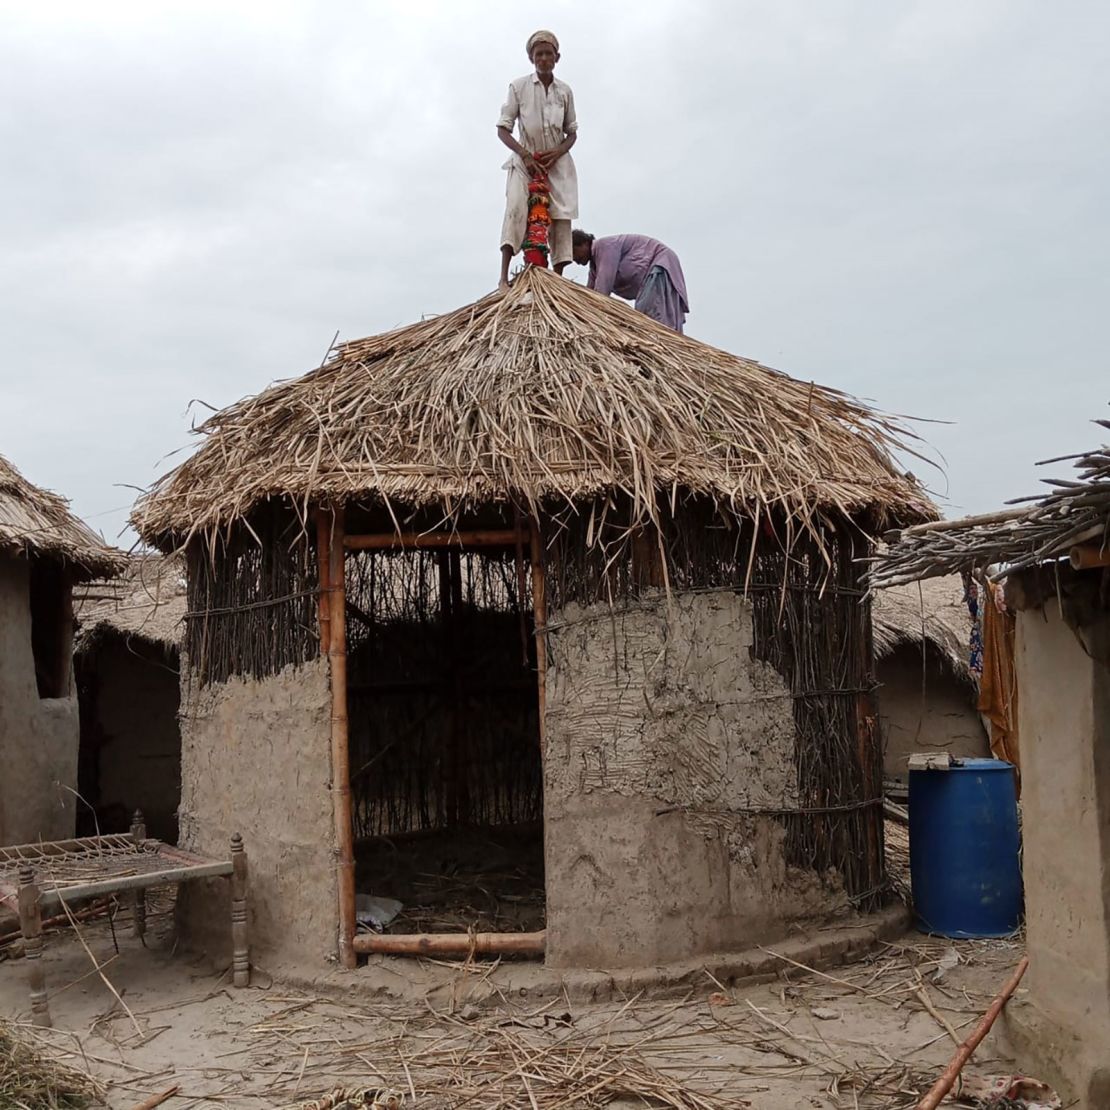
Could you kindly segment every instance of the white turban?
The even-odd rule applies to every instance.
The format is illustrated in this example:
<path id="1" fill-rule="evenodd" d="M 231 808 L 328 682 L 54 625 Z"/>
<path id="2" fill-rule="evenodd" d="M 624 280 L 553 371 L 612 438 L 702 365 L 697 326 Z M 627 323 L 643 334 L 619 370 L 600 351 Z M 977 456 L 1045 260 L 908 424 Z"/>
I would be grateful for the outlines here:
<path id="1" fill-rule="evenodd" d="M 526 47 L 527 55 L 531 61 L 534 48 L 539 42 L 546 42 L 551 44 L 554 48 L 556 53 L 559 53 L 559 45 L 557 37 L 550 31 L 546 30 L 539 30 L 530 36 L 527 42 Z"/>

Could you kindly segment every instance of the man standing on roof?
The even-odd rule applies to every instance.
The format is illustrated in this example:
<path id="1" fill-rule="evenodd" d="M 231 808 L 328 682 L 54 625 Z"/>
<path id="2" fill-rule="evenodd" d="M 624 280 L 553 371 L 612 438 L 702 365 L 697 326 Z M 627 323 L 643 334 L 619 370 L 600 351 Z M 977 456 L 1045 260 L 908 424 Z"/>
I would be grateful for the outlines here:
<path id="1" fill-rule="evenodd" d="M 680 262 L 675 252 L 659 241 L 642 235 L 628 234 L 598 238 L 580 229 L 573 230 L 573 257 L 576 264 L 590 266 L 588 286 L 605 295 L 613 293 L 632 301 L 637 310 L 682 334 L 689 307 L 684 277 Z"/>
<path id="2" fill-rule="evenodd" d="M 560 274 L 572 258 L 570 221 L 578 216 L 578 191 L 576 169 L 569 153 L 575 142 L 578 126 L 571 87 L 554 77 L 553 69 L 560 58 L 558 39 L 551 31 L 540 30 L 529 38 L 525 48 L 536 70 L 511 82 L 497 126 L 498 137 L 514 154 L 503 166 L 508 172 L 505 213 L 502 231 L 500 287 L 507 287 L 510 259 L 520 250 L 526 235 L 529 203 L 528 184 L 537 165 L 548 174 L 551 195 L 549 244 L 551 261 L 556 272 Z M 519 126 L 519 140 L 513 136 L 514 124 Z"/>

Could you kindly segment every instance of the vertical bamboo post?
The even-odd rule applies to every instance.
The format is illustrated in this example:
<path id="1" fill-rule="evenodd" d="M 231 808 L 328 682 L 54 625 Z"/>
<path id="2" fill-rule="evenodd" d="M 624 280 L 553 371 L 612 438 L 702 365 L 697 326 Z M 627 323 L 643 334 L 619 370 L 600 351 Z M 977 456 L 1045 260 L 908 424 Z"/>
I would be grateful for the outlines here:
<path id="1" fill-rule="evenodd" d="M 43 947 L 42 924 L 39 889 L 35 881 L 33 869 L 28 863 L 19 867 L 19 881 L 18 904 L 21 931 L 23 937 L 33 1024 L 42 1027 L 52 1027 L 45 985 L 45 969 L 42 962 Z"/>
<path id="2" fill-rule="evenodd" d="M 858 674 L 861 684 L 868 687 L 857 696 L 857 724 L 862 788 L 865 800 L 873 803 L 861 812 L 868 843 L 868 858 L 866 862 L 867 881 L 864 890 L 875 891 L 881 884 L 885 873 L 883 811 L 882 802 L 883 791 L 881 737 L 878 731 L 876 710 L 870 687 L 873 680 L 874 664 L 873 625 L 869 600 L 865 595 L 852 612 L 859 625 L 860 636 Z M 870 541 L 858 538 L 850 542 L 849 555 L 851 562 L 849 588 L 860 589 L 863 585 L 862 559 L 872 554 Z"/>
<path id="3" fill-rule="evenodd" d="M 233 985 L 238 988 L 249 987 L 250 977 L 247 900 L 248 878 L 247 858 L 241 835 L 237 833 L 232 836 L 230 844 L 230 855 L 233 868 L 231 879 L 231 914 L 233 953 L 232 959 Z"/>
<path id="4" fill-rule="evenodd" d="M 132 923 L 132 934 L 145 944 L 146 920 L 146 907 L 145 890 L 141 889 L 132 890 L 131 902 L 133 918 Z M 141 851 L 142 845 L 146 838 L 146 831 L 145 820 L 141 811 L 137 808 L 133 815 L 130 831 L 131 838 L 137 849 Z"/>
<path id="5" fill-rule="evenodd" d="M 317 509 L 315 514 L 317 533 L 317 564 L 319 580 L 318 617 L 321 655 L 327 655 L 330 647 L 330 595 L 329 558 L 331 515 L 323 509 Z"/>
<path id="6" fill-rule="evenodd" d="M 536 643 L 539 740 L 542 760 L 545 750 L 545 719 L 547 662 L 546 629 L 547 616 L 545 575 L 543 563 L 542 539 L 538 517 L 531 522 L 530 539 L 534 624 Z"/>
<path id="7" fill-rule="evenodd" d="M 357 967 L 357 956 L 353 947 L 355 928 L 355 883 L 353 855 L 353 833 L 349 765 L 349 727 L 347 701 L 346 610 L 345 577 L 344 510 L 339 507 L 333 510 L 329 545 L 328 574 L 330 593 L 330 625 L 328 655 L 330 665 L 332 789 L 337 855 L 336 861 L 338 904 L 338 955 L 341 966 L 351 969 Z"/>

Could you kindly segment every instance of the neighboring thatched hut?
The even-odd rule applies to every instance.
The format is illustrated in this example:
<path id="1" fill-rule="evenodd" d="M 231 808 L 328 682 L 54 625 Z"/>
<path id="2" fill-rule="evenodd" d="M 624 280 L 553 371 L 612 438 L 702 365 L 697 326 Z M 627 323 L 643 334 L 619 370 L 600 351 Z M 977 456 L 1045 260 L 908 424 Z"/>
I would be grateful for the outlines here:
<path id="1" fill-rule="evenodd" d="M 1026 902 L 1027 997 L 1022 1005 L 1007 1007 L 1003 1023 L 1026 1070 L 1053 1083 L 1068 1105 L 1110 1106 L 1110 1071 L 1106 1049 L 1110 1041 L 1110 445 L 1076 456 L 1077 478 L 1048 481 L 1053 490 L 1018 507 L 984 516 L 908 529 L 876 565 L 873 577 L 876 586 L 960 572 L 1006 584 L 1006 605 L 1016 612 L 1015 666 L 1022 777 L 1023 870 Z"/>
<path id="2" fill-rule="evenodd" d="M 75 610 L 79 628 L 74 660 L 81 719 L 81 739 L 78 777 L 80 794 L 96 813 L 84 807 L 78 815 L 79 832 L 127 832 L 135 808 L 143 810 L 148 834 L 171 844 L 177 839 L 177 809 L 180 799 L 179 656 L 186 609 L 185 568 L 181 561 L 155 554 L 131 557 L 124 572 L 114 580 L 95 580 L 75 592 Z"/>
<path id="3" fill-rule="evenodd" d="M 123 559 L 69 511 L 65 500 L 28 482 L 7 460 L 0 456 L 0 769 L 0 845 L 72 837 L 74 829 L 74 790 L 77 785 L 78 711 L 72 676 L 73 613 L 71 591 L 74 584 L 98 575 L 115 573 Z"/>
<path id="4" fill-rule="evenodd" d="M 962 576 L 952 575 L 877 591 L 873 599 L 873 630 L 878 684 L 877 699 L 884 744 L 884 773 L 889 784 L 908 785 L 908 757 L 915 752 L 944 751 L 954 756 L 984 758 L 990 755 L 989 736 L 977 708 L 978 685 L 969 663 L 972 621 L 965 598 Z"/>
<path id="5" fill-rule="evenodd" d="M 205 445 L 142 500 L 133 520 L 149 543 L 187 551 L 189 602 L 184 681 L 181 843 L 214 851 L 239 827 L 249 842 L 259 945 L 296 953 L 334 951 L 351 967 L 357 953 L 420 947 L 414 937 L 355 934 L 356 891 L 403 902 L 393 933 L 456 931 L 439 950 L 542 952 L 551 965 L 646 965 L 781 936 L 795 922 L 822 920 L 849 904 L 872 908 L 882 896 L 881 750 L 872 724 L 870 620 L 858 564 L 879 529 L 933 516 L 931 502 L 890 464 L 897 428 L 852 399 L 680 336 L 620 303 L 532 268 L 507 290 L 433 320 L 340 347 L 321 368 L 223 410 L 204 425 Z"/>

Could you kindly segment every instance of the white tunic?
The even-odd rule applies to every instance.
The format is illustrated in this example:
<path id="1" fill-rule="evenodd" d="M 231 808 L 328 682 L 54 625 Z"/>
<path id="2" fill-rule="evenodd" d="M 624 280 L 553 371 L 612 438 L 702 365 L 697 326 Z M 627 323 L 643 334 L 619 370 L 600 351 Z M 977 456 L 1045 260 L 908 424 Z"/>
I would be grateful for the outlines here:
<path id="1" fill-rule="evenodd" d="M 509 87 L 506 102 L 502 108 L 498 126 L 510 131 L 518 124 L 518 142 L 531 153 L 550 150 L 560 145 L 568 135 L 576 133 L 578 128 L 572 91 L 567 84 L 554 77 L 547 88 L 535 72 L 514 80 Z M 552 202 L 550 212 L 552 220 L 575 219 L 578 215 L 578 189 L 576 171 L 571 155 L 565 154 L 550 168 L 549 175 Z M 513 176 L 518 173 L 526 185 L 528 178 L 522 159 L 514 153 L 502 167 L 510 172 L 506 190 L 510 198 L 514 192 Z"/>

